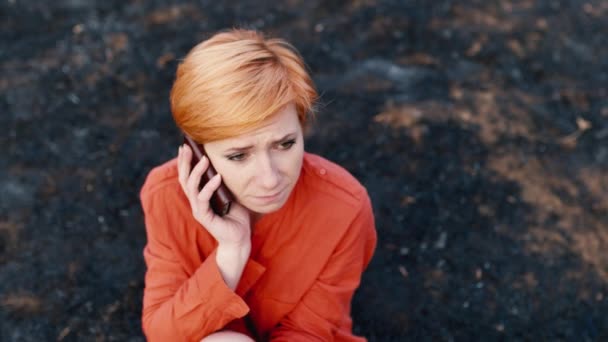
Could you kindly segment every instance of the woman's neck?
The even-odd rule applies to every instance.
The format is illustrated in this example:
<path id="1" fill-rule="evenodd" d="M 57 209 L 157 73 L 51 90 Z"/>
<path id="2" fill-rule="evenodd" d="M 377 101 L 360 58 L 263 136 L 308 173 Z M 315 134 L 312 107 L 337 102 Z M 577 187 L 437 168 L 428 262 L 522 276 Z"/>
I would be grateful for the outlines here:
<path id="1" fill-rule="evenodd" d="M 253 227 L 264 215 L 265 214 L 257 213 L 252 211 L 250 212 L 250 216 L 251 226 Z"/>

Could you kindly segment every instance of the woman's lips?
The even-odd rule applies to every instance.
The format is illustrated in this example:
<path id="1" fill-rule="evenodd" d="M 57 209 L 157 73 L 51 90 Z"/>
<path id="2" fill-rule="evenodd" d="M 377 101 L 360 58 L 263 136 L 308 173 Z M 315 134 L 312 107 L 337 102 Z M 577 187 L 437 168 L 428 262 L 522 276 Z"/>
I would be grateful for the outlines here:
<path id="1" fill-rule="evenodd" d="M 281 194 L 283 193 L 284 189 L 283 189 L 278 192 L 274 194 L 267 196 L 254 196 L 255 199 L 260 202 L 264 203 L 268 203 L 273 202 L 279 199 Z"/>

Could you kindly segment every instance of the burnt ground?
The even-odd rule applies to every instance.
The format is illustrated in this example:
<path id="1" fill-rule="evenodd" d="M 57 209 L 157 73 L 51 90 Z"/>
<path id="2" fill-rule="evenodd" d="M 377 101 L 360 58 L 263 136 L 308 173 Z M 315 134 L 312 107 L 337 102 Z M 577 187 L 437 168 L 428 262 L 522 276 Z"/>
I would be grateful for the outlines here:
<path id="1" fill-rule="evenodd" d="M 146 237 L 137 193 L 149 169 L 175 155 L 179 137 L 169 113 L 168 95 L 177 63 L 193 45 L 217 30 L 234 26 L 257 28 L 292 41 L 305 57 L 323 97 L 317 119 L 306 148 L 344 165 L 368 188 L 375 209 L 379 239 L 378 249 L 352 305 L 356 331 L 374 341 L 430 340 L 449 341 L 531 340 L 598 341 L 608 339 L 608 2 L 602 1 L 250 1 L 234 4 L 218 1 L 86 1 L 82 0 L 28 1 L 11 0 L 0 3 L 0 115 L 2 155 L 0 173 L 0 341 L 142 340 L 140 316 L 144 268 L 142 252 Z"/>

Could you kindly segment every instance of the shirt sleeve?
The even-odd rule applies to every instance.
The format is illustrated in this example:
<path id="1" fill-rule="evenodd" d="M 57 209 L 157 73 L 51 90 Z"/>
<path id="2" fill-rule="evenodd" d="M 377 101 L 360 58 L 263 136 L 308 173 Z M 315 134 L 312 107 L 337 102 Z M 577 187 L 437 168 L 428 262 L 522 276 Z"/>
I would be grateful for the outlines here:
<path id="1" fill-rule="evenodd" d="M 330 259 L 318 278 L 312 286 L 290 313 L 286 315 L 270 333 L 270 341 L 276 342 L 283 341 L 333 341 L 339 329 L 351 328 L 350 308 L 353 295 L 360 283 L 361 276 L 371 259 L 377 243 L 377 239 L 372 208 L 369 198 L 366 194 L 358 213 L 350 225 L 346 233 L 332 254 Z M 347 335 L 352 332 L 348 331 Z"/>
<path id="2" fill-rule="evenodd" d="M 161 191 L 151 194 L 142 194 L 141 198 L 144 211 L 147 236 L 147 243 L 143 253 L 147 267 L 143 303 L 142 327 L 148 341 L 199 341 L 204 337 L 222 328 L 234 319 L 242 317 L 249 312 L 249 308 L 245 302 L 225 284 L 217 265 L 214 250 L 202 263 L 193 274 L 188 274 L 175 253 L 175 234 L 168 233 L 179 222 L 175 208 L 171 206 L 171 195 Z"/>

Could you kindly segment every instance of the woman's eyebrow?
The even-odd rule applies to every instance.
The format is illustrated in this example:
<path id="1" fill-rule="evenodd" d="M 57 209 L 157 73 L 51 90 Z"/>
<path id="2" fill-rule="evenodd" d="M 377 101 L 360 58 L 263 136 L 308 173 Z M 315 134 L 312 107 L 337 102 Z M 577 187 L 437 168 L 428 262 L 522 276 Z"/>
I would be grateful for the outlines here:
<path id="1" fill-rule="evenodd" d="M 233 152 L 231 151 L 237 152 L 241 152 L 246 151 L 254 147 L 253 145 L 246 145 L 248 146 L 239 147 L 235 147 L 229 148 L 224 152 Z M 292 135 L 296 135 L 296 132 L 290 132 L 292 133 L 288 133 L 282 137 L 278 139 L 273 141 L 272 144 L 274 144 L 282 141 L 286 139 Z"/>

